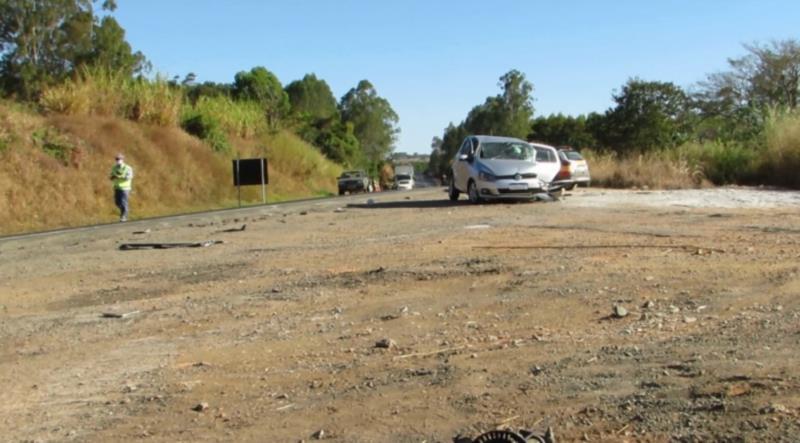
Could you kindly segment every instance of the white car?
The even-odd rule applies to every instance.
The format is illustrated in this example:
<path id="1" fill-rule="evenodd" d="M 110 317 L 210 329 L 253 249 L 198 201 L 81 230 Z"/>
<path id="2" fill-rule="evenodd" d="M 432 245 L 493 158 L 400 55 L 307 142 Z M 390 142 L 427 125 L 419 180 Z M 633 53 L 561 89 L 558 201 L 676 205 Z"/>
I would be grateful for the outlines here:
<path id="1" fill-rule="evenodd" d="M 466 137 L 452 162 L 448 190 L 449 199 L 454 201 L 459 198 L 460 193 L 465 192 L 472 203 L 478 203 L 484 200 L 509 199 L 533 199 L 538 194 L 548 191 L 548 183 L 539 176 L 535 159 L 537 151 L 531 144 L 515 138 L 477 135 Z"/>
<path id="2" fill-rule="evenodd" d="M 571 189 L 576 185 L 572 178 L 570 165 L 554 147 L 539 143 L 530 143 L 536 151 L 536 163 L 540 178 L 548 182 L 550 192 L 564 188 Z"/>
<path id="3" fill-rule="evenodd" d="M 403 174 L 399 174 L 395 176 L 394 188 L 398 190 L 412 190 L 415 184 L 414 177 L 411 175 Z"/>

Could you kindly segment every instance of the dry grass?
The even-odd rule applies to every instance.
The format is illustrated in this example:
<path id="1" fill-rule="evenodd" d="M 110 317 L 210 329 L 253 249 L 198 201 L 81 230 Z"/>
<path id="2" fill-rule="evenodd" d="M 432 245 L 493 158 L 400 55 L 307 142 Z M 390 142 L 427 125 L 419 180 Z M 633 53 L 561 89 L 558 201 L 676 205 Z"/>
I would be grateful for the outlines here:
<path id="1" fill-rule="evenodd" d="M 182 91 L 170 86 L 165 79 L 158 77 L 153 80 L 133 79 L 118 72 L 102 68 L 84 68 L 72 79 L 44 91 L 39 102 L 45 110 L 55 113 L 77 116 L 84 115 L 127 118 L 139 122 L 172 127 L 178 123 L 182 102 Z"/>
<path id="2" fill-rule="evenodd" d="M 800 140 L 800 112 L 779 115 L 774 113 L 769 119 L 765 133 L 766 137 L 765 155 L 760 166 L 760 172 L 762 180 L 781 186 L 800 189 Z"/>
<path id="3" fill-rule="evenodd" d="M 134 189 L 131 200 L 133 218 L 236 206 L 236 191 L 231 180 L 231 156 L 214 153 L 205 144 L 176 127 L 144 125 L 113 117 L 99 117 L 53 115 L 46 117 L 11 107 L 0 101 L 0 126 L 13 140 L 6 149 L 0 151 L 0 234 L 114 221 L 118 215 L 112 201 L 111 184 L 107 177 L 115 152 L 124 151 L 135 170 Z M 260 146 L 265 146 L 270 162 L 269 202 L 335 192 L 339 167 L 329 162 L 314 149 L 290 134 L 278 134 L 261 140 L 236 140 L 235 145 L 243 157 L 260 155 Z M 65 164 L 47 153 L 33 141 L 32 133 L 46 128 L 61 139 L 74 140 L 80 148 L 80 156 Z M 261 199 L 259 187 L 245 187 L 244 203 L 259 203 Z"/>
<path id="4" fill-rule="evenodd" d="M 672 153 L 664 152 L 657 152 L 621 158 L 613 154 L 608 154 L 586 151 L 582 152 L 586 158 L 590 168 L 593 185 L 616 188 L 681 189 L 702 186 L 706 184 L 702 171 L 685 159 Z"/>

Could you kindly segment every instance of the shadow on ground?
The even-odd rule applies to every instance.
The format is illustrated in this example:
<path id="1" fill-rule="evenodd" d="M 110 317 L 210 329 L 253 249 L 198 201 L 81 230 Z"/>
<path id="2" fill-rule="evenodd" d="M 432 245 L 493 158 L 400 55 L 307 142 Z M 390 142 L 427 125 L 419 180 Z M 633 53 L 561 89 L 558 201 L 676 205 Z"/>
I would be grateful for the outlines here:
<path id="1" fill-rule="evenodd" d="M 425 209 L 442 208 L 469 205 L 470 204 L 467 200 L 453 201 L 446 199 L 440 200 L 427 200 L 417 201 L 409 200 L 385 202 L 378 202 L 358 204 L 351 203 L 346 206 L 349 208 L 372 209 L 397 209 L 410 208 Z"/>

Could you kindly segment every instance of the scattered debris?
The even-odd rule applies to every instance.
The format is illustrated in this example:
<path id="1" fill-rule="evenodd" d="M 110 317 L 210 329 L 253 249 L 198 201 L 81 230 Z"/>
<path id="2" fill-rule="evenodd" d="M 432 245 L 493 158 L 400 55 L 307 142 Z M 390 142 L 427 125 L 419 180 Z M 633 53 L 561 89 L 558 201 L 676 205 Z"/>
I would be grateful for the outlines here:
<path id="1" fill-rule="evenodd" d="M 138 231 L 134 231 L 133 234 L 136 235 L 140 235 L 147 234 L 151 232 L 151 228 L 150 230 L 149 228 L 144 230 Z"/>
<path id="2" fill-rule="evenodd" d="M 141 311 L 137 310 L 136 311 L 132 311 L 124 313 L 109 312 L 105 312 L 101 314 L 101 317 L 106 318 L 125 318 L 141 313 L 139 312 Z"/>
<path id="3" fill-rule="evenodd" d="M 192 408 L 193 411 L 200 412 L 206 411 L 209 407 L 209 404 L 206 402 L 201 402 Z"/>
<path id="4" fill-rule="evenodd" d="M 531 431 L 525 430 L 519 430 L 519 432 L 515 432 L 511 430 L 495 430 L 487 432 L 475 438 L 471 443 L 555 443 L 555 438 L 552 429 L 548 427 L 544 434 L 537 434 Z"/>
<path id="5" fill-rule="evenodd" d="M 326 434 L 324 430 L 322 429 L 319 430 L 312 434 L 312 438 L 316 439 L 317 440 L 321 440 L 325 438 Z"/>
<path id="6" fill-rule="evenodd" d="M 622 318 L 626 317 L 629 313 L 627 309 L 624 307 L 620 305 L 615 305 L 613 308 L 612 316 L 615 318 Z"/>
<path id="7" fill-rule="evenodd" d="M 417 353 L 407 354 L 396 356 L 395 359 L 402 359 L 414 357 L 421 357 L 441 354 L 444 353 L 458 351 L 468 347 L 465 344 L 464 346 L 452 347 L 434 351 Z"/>
<path id="8" fill-rule="evenodd" d="M 119 250 L 132 250 L 155 249 L 189 248 L 195 248 L 208 247 L 217 244 L 225 243 L 220 240 L 208 240 L 210 241 L 196 242 L 164 243 L 124 243 L 119 246 Z"/>
<path id="9" fill-rule="evenodd" d="M 233 228 L 216 231 L 219 233 L 224 233 L 241 232 L 245 231 L 245 230 L 247 226 L 248 225 L 244 224 L 239 228 Z"/>
<path id="10" fill-rule="evenodd" d="M 337 207 L 334 211 L 336 213 L 342 213 L 346 211 L 345 209 L 341 207 Z"/>
<path id="11" fill-rule="evenodd" d="M 378 348 L 389 349 L 397 347 L 397 343 L 393 340 L 389 338 L 384 338 L 379 340 L 375 343 L 375 347 Z"/>

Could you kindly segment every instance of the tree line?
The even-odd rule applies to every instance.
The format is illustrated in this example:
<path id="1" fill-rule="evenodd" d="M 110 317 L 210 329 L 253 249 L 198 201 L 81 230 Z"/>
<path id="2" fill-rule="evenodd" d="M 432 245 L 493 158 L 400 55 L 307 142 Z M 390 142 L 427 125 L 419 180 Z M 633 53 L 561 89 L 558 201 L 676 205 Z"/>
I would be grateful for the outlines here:
<path id="1" fill-rule="evenodd" d="M 4 97 L 36 103 L 47 89 L 76 77 L 87 68 L 102 68 L 146 83 L 152 67 L 143 53 L 133 50 L 125 38 L 125 31 L 111 14 L 117 7 L 116 0 L 1 0 L 0 5 L 0 89 Z M 291 130 L 316 147 L 331 160 L 349 167 L 364 167 L 376 171 L 393 148 L 399 131 L 399 117 L 386 99 L 380 96 L 372 83 L 364 79 L 337 101 L 326 81 L 311 74 L 283 86 L 275 74 L 261 65 L 249 70 L 238 72 L 231 83 L 197 82 L 198 75 L 190 72 L 181 80 L 179 76 L 169 82 L 170 86 L 183 92 L 187 103 L 192 104 L 203 98 L 225 97 L 233 100 L 257 103 L 270 131 Z M 197 119 L 183 125 L 192 132 L 203 132 L 210 122 Z"/>
<path id="2" fill-rule="evenodd" d="M 533 117 L 533 86 L 520 71 L 513 70 L 500 77 L 501 93 L 472 108 L 461 123 L 448 125 L 442 136 L 433 138 L 430 170 L 438 175 L 447 174 L 450 161 L 467 134 L 487 134 L 511 136 L 559 146 L 563 145 L 628 155 L 673 148 L 688 142 L 712 141 L 727 146 L 743 146 L 750 149 L 760 142 L 769 115 L 776 113 L 792 113 L 798 109 L 800 88 L 800 42 L 790 39 L 763 44 L 757 43 L 744 45 L 745 55 L 728 60 L 728 70 L 710 74 L 703 80 L 685 89 L 671 82 L 630 79 L 612 94 L 614 105 L 602 113 L 593 112 L 586 115 L 570 116 L 561 114 Z"/>

